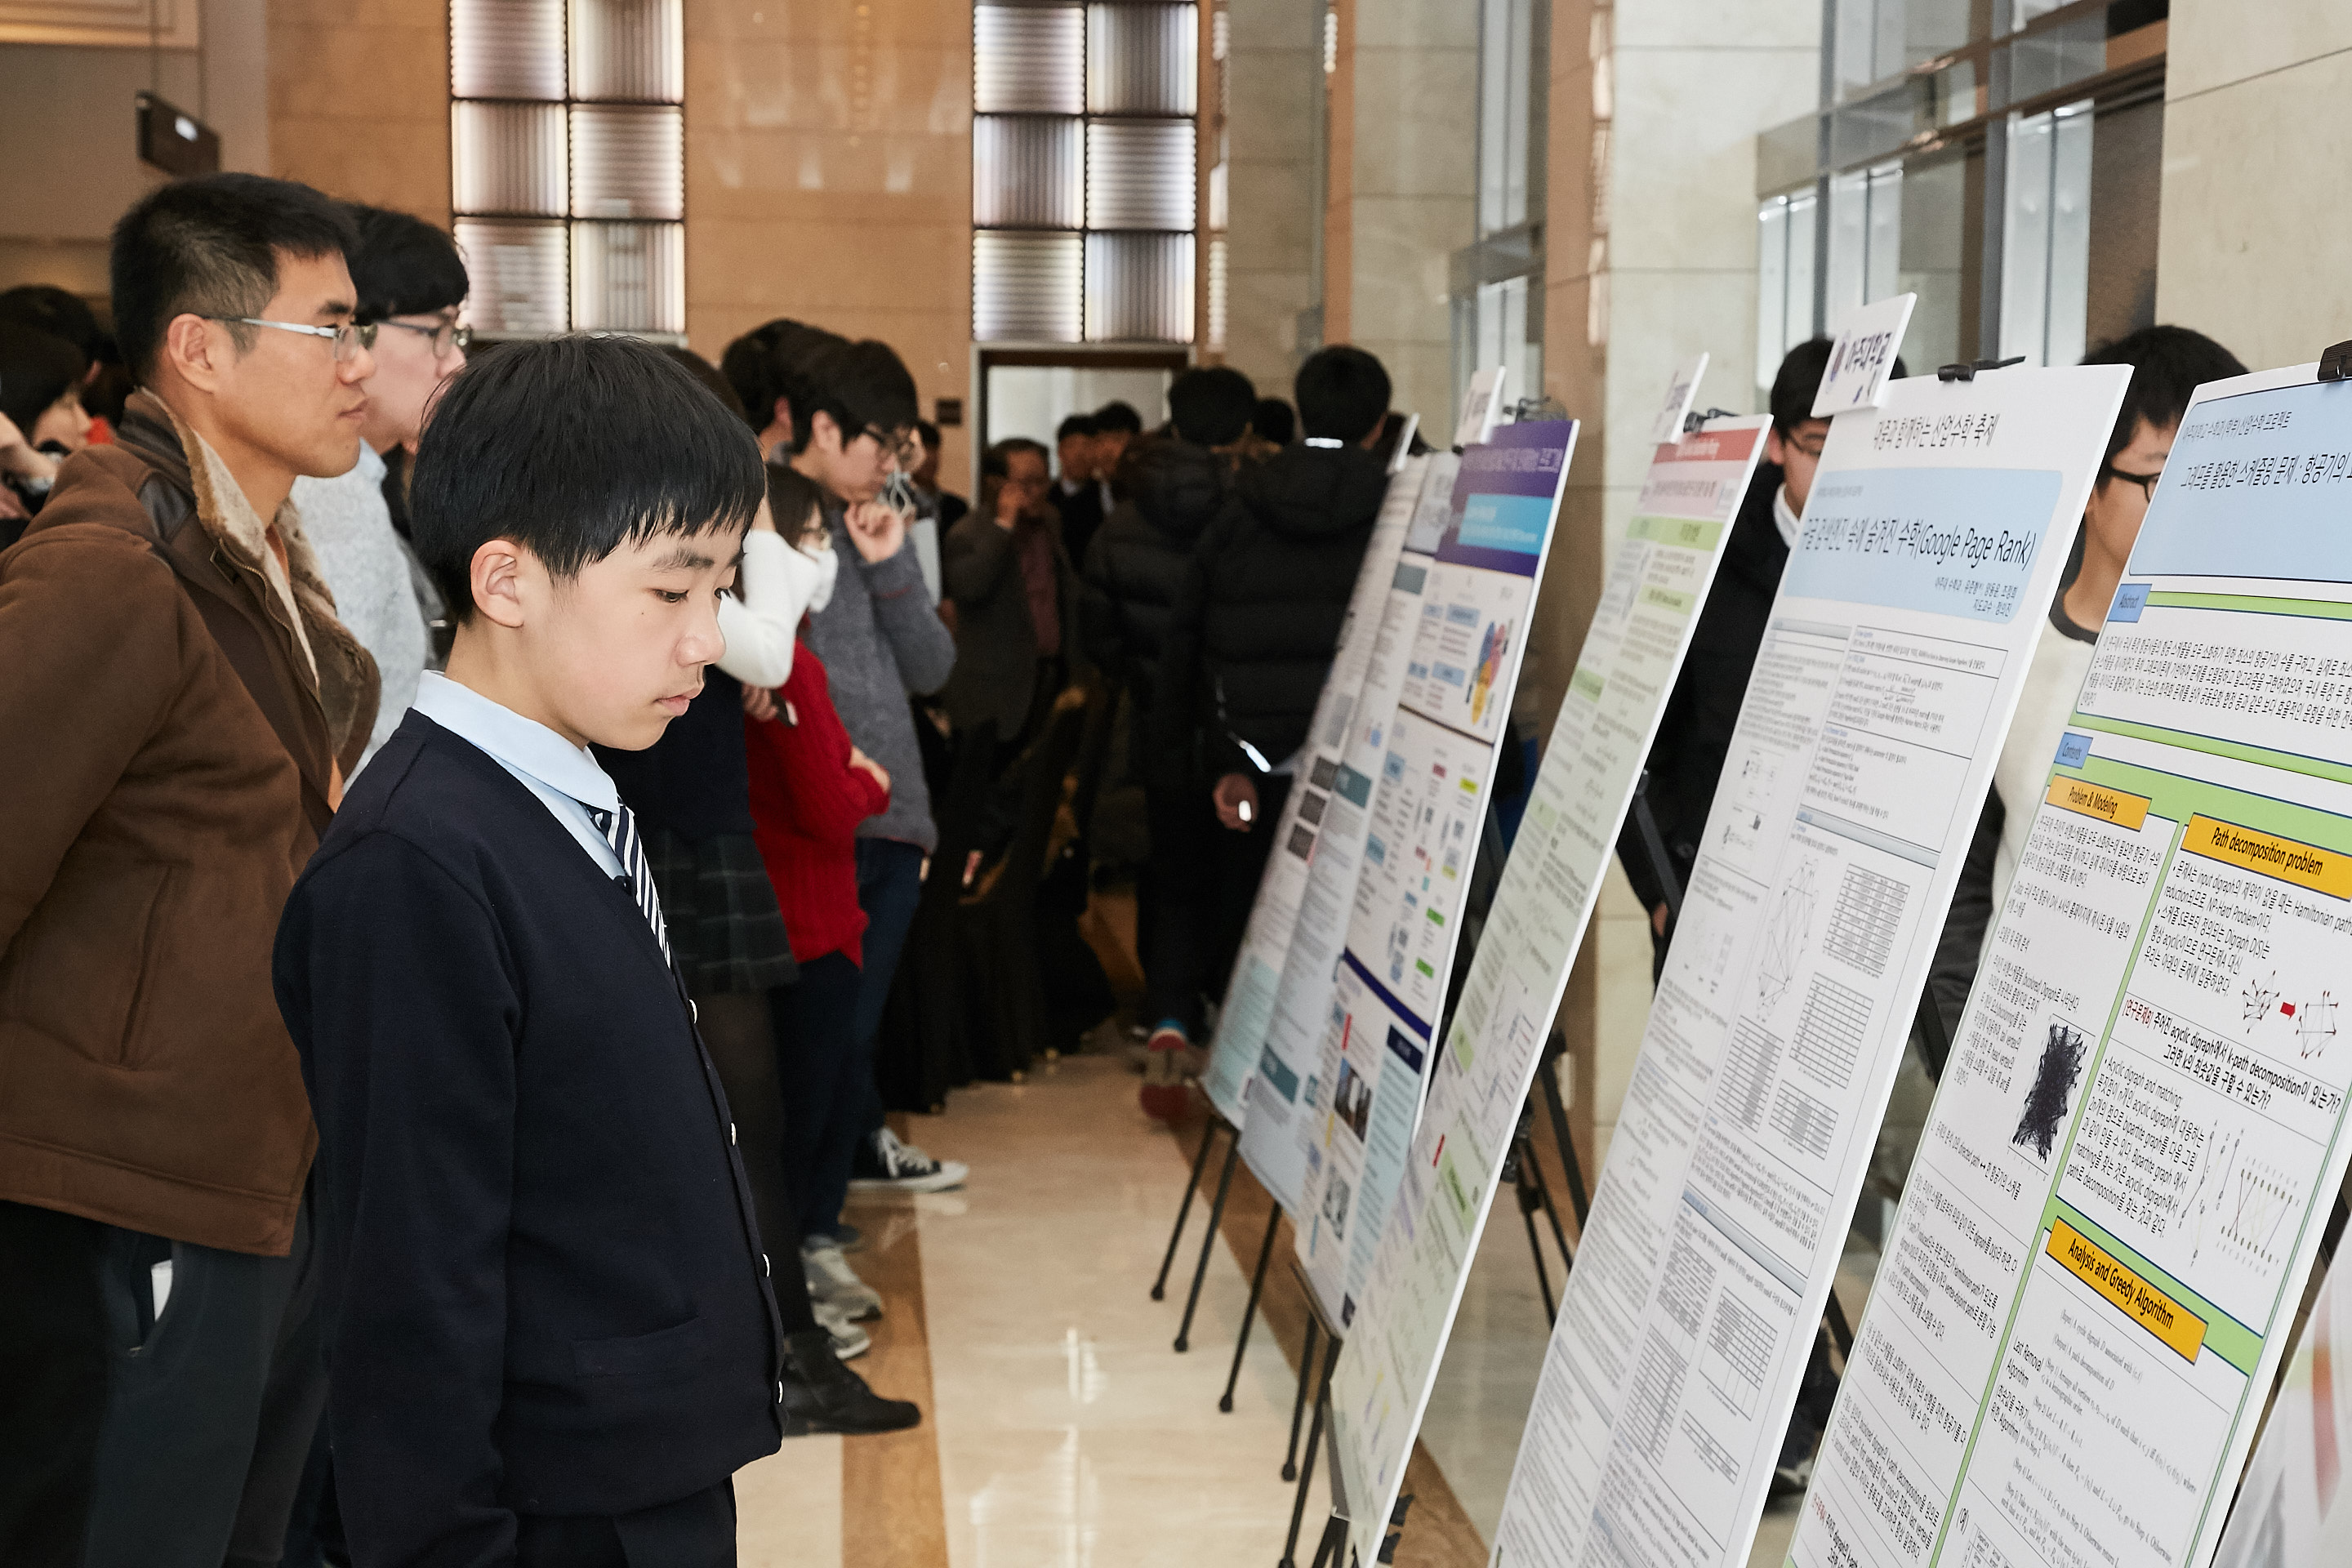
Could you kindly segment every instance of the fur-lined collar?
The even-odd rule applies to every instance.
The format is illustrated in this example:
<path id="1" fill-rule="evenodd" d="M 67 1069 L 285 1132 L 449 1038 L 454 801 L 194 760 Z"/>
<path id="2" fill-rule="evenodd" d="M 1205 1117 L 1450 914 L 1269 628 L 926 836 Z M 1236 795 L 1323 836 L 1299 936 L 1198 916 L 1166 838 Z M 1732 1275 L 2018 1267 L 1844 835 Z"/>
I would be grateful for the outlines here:
<path id="1" fill-rule="evenodd" d="M 195 519 L 216 552 L 266 586 L 270 600 L 264 612 L 288 630 L 327 722 L 332 752 L 349 771 L 371 731 L 380 689 L 380 677 L 371 654 L 341 623 L 291 499 L 280 505 L 271 526 L 265 526 L 218 453 L 159 398 L 142 391 L 128 405 L 121 437 L 194 496 Z M 166 430 L 177 452 L 163 450 Z M 272 525 L 283 559 L 269 542 Z"/>

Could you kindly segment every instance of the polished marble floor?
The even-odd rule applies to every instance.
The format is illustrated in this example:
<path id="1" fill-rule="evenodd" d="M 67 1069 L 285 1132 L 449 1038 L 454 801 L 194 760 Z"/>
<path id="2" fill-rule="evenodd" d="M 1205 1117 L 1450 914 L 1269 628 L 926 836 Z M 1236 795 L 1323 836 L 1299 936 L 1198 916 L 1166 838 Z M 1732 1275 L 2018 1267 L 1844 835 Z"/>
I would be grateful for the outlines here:
<path id="1" fill-rule="evenodd" d="M 1277 1230 L 1265 1309 L 1244 1358 L 1230 1415 L 1216 1407 L 1270 1207 L 1244 1171 L 1236 1174 L 1221 1241 L 1213 1248 L 1188 1354 L 1171 1349 L 1203 1219 L 1198 1204 L 1165 1301 L 1148 1298 L 1199 1137 L 1198 1126 L 1172 1132 L 1139 1113 L 1134 1076 L 1114 1058 L 1083 1055 L 1045 1066 L 1022 1085 L 986 1085 L 955 1094 L 946 1115 L 917 1119 L 906 1132 L 936 1155 L 969 1162 L 973 1177 L 957 1193 L 858 1203 L 852 1215 L 869 1240 L 852 1261 L 888 1303 L 860 1370 L 880 1391 L 923 1404 L 924 1426 L 889 1437 L 800 1439 L 738 1477 L 744 1568 L 1273 1568 L 1281 1553 L 1295 1489 L 1280 1479 L 1306 1317 L 1302 1296 L 1282 1265 L 1291 1245 L 1286 1223 Z M 1479 1568 L 1499 1510 L 1548 1331 L 1524 1226 L 1507 1206 L 1489 1224 L 1406 1486 L 1418 1498 L 1397 1558 L 1399 1568 Z M 1768 1514 L 1751 1563 L 1780 1563 L 1793 1510 Z M 1317 1487 L 1298 1561 L 1310 1556 L 1323 1503 Z M 1214 1185 L 1222 1146 L 1202 1184 Z"/>

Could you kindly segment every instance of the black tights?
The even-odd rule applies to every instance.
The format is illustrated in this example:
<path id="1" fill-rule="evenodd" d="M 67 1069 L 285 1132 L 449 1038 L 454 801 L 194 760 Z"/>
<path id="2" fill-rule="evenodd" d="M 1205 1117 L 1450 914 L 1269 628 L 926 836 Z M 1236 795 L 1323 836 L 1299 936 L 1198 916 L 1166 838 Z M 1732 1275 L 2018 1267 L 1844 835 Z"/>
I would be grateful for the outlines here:
<path id="1" fill-rule="evenodd" d="M 784 1116 L 768 997 L 762 993 L 695 993 L 700 1034 L 725 1090 L 735 1126 L 737 1148 L 751 1187 L 763 1247 L 770 1258 L 772 1284 L 783 1330 L 787 1335 L 816 1327 L 799 1257 L 798 1208 L 789 1184 L 783 1155 Z"/>

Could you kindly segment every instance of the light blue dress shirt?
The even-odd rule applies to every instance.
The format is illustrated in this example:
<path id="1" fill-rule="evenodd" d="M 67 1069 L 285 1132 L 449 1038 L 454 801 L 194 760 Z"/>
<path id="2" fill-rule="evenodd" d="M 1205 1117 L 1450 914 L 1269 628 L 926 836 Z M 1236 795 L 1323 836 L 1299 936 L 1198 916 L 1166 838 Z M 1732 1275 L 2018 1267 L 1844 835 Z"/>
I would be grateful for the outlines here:
<path id="1" fill-rule="evenodd" d="M 423 672 L 413 707 L 431 720 L 478 747 L 531 791 L 609 877 L 625 874 L 614 852 L 588 813 L 592 808 L 612 814 L 621 807 L 616 787 L 585 748 L 574 747 L 550 728 L 516 712 L 438 672 Z"/>

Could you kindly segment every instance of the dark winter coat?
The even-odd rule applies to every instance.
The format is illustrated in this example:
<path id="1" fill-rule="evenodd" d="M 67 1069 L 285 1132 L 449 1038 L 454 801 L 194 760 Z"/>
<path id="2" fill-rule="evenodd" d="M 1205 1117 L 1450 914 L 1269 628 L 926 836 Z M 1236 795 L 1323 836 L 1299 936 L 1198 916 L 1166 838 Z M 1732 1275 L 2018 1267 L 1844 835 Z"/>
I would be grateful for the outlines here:
<path id="1" fill-rule="evenodd" d="M 1197 777 L 1255 773 L 1283 764 L 1304 744 L 1387 484 L 1384 464 L 1361 448 L 1301 447 L 1287 447 L 1241 475 L 1198 545 L 1173 612 L 1155 691 L 1153 742 L 1156 766 L 1173 768 L 1196 756 Z"/>
<path id="2" fill-rule="evenodd" d="M 1150 700 L 1171 619 L 1196 545 L 1232 489 L 1228 463 L 1202 447 L 1170 438 L 1139 442 L 1120 470 L 1126 496 L 1097 533 L 1085 560 L 1080 621 L 1087 653 L 1108 677 Z"/>

